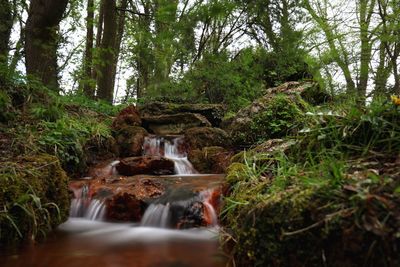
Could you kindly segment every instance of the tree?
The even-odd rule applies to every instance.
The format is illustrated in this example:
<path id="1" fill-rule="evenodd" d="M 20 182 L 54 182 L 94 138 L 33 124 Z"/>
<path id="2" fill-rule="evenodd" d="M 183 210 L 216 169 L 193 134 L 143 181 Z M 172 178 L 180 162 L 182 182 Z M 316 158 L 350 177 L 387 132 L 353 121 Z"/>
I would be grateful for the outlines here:
<path id="1" fill-rule="evenodd" d="M 91 80 L 93 67 L 93 53 L 94 31 L 94 4 L 94 0 L 87 0 L 87 6 L 86 29 L 86 44 L 84 58 L 84 64 L 83 87 L 83 93 L 90 98 L 94 98 L 95 92 L 95 86 Z"/>
<path id="2" fill-rule="evenodd" d="M 112 104 L 113 100 L 114 87 L 113 84 L 113 65 L 115 58 L 115 51 L 114 51 L 117 32 L 117 19 L 116 0 L 104 0 L 104 30 L 100 47 L 99 51 L 101 62 L 98 71 L 98 77 L 97 84 L 98 82 L 97 96 L 98 98 L 106 101 Z"/>
<path id="3" fill-rule="evenodd" d="M 393 89 L 396 94 L 400 94 L 400 74 L 398 68 L 398 61 L 400 54 L 400 2 L 397 0 L 378 0 L 379 14 L 382 23 L 381 40 L 382 47 L 386 52 L 386 54 L 389 58 L 391 68 L 395 83 Z"/>
<path id="4" fill-rule="evenodd" d="M 49 0 L 32 0 L 30 4 L 29 13 L 25 31 L 25 47 L 26 69 L 27 74 L 34 76 L 40 80 L 45 85 L 54 90 L 59 91 L 57 63 L 57 55 L 58 27 L 68 3 L 68 0 L 61 0 L 57 1 Z"/>
<path id="5" fill-rule="evenodd" d="M 0 0 L 0 64 L 4 64 L 7 65 L 7 60 L 9 49 L 9 44 L 12 26 L 13 24 L 11 6 L 10 2 L 7 0 Z"/>

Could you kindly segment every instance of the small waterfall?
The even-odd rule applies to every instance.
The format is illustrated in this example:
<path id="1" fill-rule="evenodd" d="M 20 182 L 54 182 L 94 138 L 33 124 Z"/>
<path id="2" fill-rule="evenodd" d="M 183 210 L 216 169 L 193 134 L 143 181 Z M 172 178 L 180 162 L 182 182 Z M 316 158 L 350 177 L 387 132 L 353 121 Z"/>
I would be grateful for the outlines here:
<path id="1" fill-rule="evenodd" d="M 89 196 L 89 185 L 84 185 L 83 187 L 75 191 L 74 190 L 75 198 L 71 202 L 70 213 L 70 217 L 77 217 L 86 218 L 90 220 L 103 220 L 105 213 L 105 206 L 102 200 L 96 199 L 91 199 Z"/>
<path id="2" fill-rule="evenodd" d="M 167 228 L 169 222 L 170 216 L 170 205 L 168 202 L 166 205 L 162 204 L 151 204 L 146 210 L 146 211 L 143 216 L 141 223 L 142 226 L 158 227 L 163 228 Z"/>
<path id="3" fill-rule="evenodd" d="M 173 137 L 171 140 L 167 138 L 163 137 L 155 136 L 149 136 L 145 138 L 143 147 L 144 155 L 157 156 L 163 156 L 173 161 L 175 165 L 175 174 L 194 174 L 198 173 L 190 162 L 187 157 L 186 151 L 183 149 L 184 145 L 184 140 L 182 136 Z"/>

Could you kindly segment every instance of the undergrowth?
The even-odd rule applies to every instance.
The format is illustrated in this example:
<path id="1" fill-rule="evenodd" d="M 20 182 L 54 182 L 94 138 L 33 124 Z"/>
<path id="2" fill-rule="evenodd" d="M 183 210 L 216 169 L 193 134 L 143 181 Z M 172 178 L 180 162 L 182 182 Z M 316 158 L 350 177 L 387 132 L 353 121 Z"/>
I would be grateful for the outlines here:
<path id="1" fill-rule="evenodd" d="M 241 266 L 399 266 L 400 260 L 397 252 L 400 247 L 400 212 L 398 211 L 400 186 L 400 174 L 397 167 L 400 148 L 399 107 L 387 100 L 378 100 L 366 106 L 361 106 L 349 100 L 341 105 L 318 107 L 305 113 L 303 129 L 295 137 L 287 137 L 287 141 L 295 143 L 283 151 L 246 153 L 243 160 L 232 164 L 228 170 L 227 178 L 231 191 L 225 202 L 221 215 L 225 230 L 224 241 L 232 256 L 232 261 Z"/>

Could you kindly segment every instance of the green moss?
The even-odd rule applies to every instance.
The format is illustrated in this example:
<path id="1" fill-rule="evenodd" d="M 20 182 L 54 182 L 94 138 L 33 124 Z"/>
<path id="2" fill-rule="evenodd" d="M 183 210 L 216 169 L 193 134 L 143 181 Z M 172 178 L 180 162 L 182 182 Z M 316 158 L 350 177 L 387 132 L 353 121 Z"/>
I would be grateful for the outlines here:
<path id="1" fill-rule="evenodd" d="M 34 240 L 42 238 L 52 229 L 67 219 L 68 215 L 70 199 L 68 191 L 68 178 L 62 168 L 58 159 L 53 156 L 42 154 L 42 155 L 22 157 L 13 162 L 3 162 L 0 168 L 0 245 L 16 245 L 27 240 Z"/>
<path id="2" fill-rule="evenodd" d="M 276 171 L 276 177 L 267 180 L 264 172 L 254 173 L 251 167 L 238 163 L 230 165 L 226 180 L 232 185 L 231 195 L 225 199 L 222 224 L 226 226 L 226 231 L 232 235 L 232 254 L 238 266 L 325 266 L 397 266 L 400 262 L 397 250 L 400 243 L 400 220 L 397 216 L 400 200 L 393 193 L 400 183 L 399 181 L 382 177 L 367 178 L 372 176 L 366 174 L 363 182 L 360 182 L 362 175 L 358 174 L 343 176 L 348 177 L 339 184 L 327 175 L 321 176 L 321 170 L 310 172 L 304 169 L 289 177 L 285 177 L 282 170 Z M 285 186 L 277 186 L 283 179 Z"/>
<path id="3" fill-rule="evenodd" d="M 228 183 L 232 185 L 240 181 L 246 177 L 247 176 L 245 170 L 246 170 L 246 166 L 244 164 L 235 162 L 229 166 L 227 171 L 226 178 L 225 178 Z"/>

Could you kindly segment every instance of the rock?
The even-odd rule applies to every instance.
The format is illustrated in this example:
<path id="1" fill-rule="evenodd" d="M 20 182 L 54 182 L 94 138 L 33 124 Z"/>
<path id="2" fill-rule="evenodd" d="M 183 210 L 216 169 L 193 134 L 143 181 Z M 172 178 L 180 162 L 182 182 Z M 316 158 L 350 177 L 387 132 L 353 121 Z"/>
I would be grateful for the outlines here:
<path id="1" fill-rule="evenodd" d="M 211 147 L 206 147 L 201 150 L 197 149 L 189 151 L 188 157 L 189 161 L 193 164 L 194 168 L 201 173 L 225 173 L 230 161 L 230 157 L 232 156 L 232 152 L 222 147 L 215 146 Z"/>
<path id="2" fill-rule="evenodd" d="M 163 115 L 147 117 L 143 117 L 143 126 L 153 133 L 159 135 L 173 135 L 182 134 L 186 130 L 193 127 L 207 126 L 207 127 L 211 126 L 210 122 L 203 116 L 199 114 L 191 113 L 180 113 L 176 114 L 168 115 Z"/>
<path id="3" fill-rule="evenodd" d="M 91 180 L 80 180 L 70 182 L 69 187 L 74 193 L 75 198 L 82 198 L 82 188 L 86 187 L 87 191 L 86 195 L 87 203 L 94 199 L 98 199 L 105 203 L 106 210 L 105 219 L 115 221 L 122 221 L 139 222 L 147 206 L 147 201 L 157 198 L 163 195 L 165 191 L 165 188 L 163 184 L 153 179 L 143 178 L 135 176 L 137 177 L 117 177 L 107 178 L 101 177 Z M 82 217 L 84 213 L 81 212 Z"/>
<path id="4" fill-rule="evenodd" d="M 103 139 L 93 138 L 87 141 L 83 147 L 84 151 L 86 165 L 90 166 L 95 164 L 101 161 L 104 161 L 108 159 L 115 158 L 118 153 L 118 147 L 114 138 L 110 136 L 109 138 Z"/>
<path id="5" fill-rule="evenodd" d="M 139 113 L 135 106 L 131 105 L 121 110 L 114 120 L 113 119 L 112 128 L 115 130 L 119 130 L 126 127 L 131 126 L 140 126 L 142 123 Z"/>
<path id="6" fill-rule="evenodd" d="M 280 86 L 273 88 L 267 90 L 267 94 L 256 100 L 250 105 L 242 109 L 233 117 L 222 123 L 223 127 L 232 138 L 233 143 L 237 146 L 247 146 L 270 139 L 283 137 L 296 130 L 300 127 L 304 115 L 303 113 L 305 102 L 301 95 L 315 87 L 315 83 L 309 83 L 289 82 Z"/>
<path id="7" fill-rule="evenodd" d="M 242 151 L 238 153 L 231 158 L 231 163 L 237 162 L 241 163 L 245 163 L 245 158 L 249 161 L 256 162 L 260 162 L 260 164 L 265 164 L 270 162 L 272 155 L 278 152 L 286 153 L 292 145 L 293 146 L 296 142 L 293 140 L 271 139 L 266 141 L 259 145 L 254 148 L 247 151 Z"/>
<path id="8" fill-rule="evenodd" d="M 184 136 L 185 134 L 185 140 L 189 147 L 189 149 L 195 150 L 196 149 L 201 149 L 205 147 L 216 146 L 225 147 L 229 147 L 231 144 L 228 134 L 223 130 L 219 128 L 205 127 L 195 127 L 189 129 L 185 131 Z"/>
<path id="9" fill-rule="evenodd" d="M 115 133 L 116 144 L 120 155 L 122 157 L 138 156 L 142 154 L 142 149 L 145 137 L 149 134 L 147 132 L 144 128 L 136 126 L 126 127 L 121 129 Z"/>
<path id="10" fill-rule="evenodd" d="M 120 174 L 130 176 L 138 174 L 150 174 L 161 175 L 174 174 L 174 162 L 166 158 L 157 156 L 142 156 L 140 157 L 131 157 L 123 159 L 120 162 L 116 167 L 117 170 Z"/>
<path id="11" fill-rule="evenodd" d="M 183 215 L 180 219 L 177 224 L 177 228 L 180 229 L 187 229 L 197 227 L 205 226 L 207 225 L 205 219 L 205 208 L 203 203 L 199 201 L 192 202 L 184 211 Z"/>
<path id="12" fill-rule="evenodd" d="M 144 212 L 145 206 L 144 202 L 136 198 L 136 196 L 131 194 L 125 193 L 120 193 L 115 195 L 109 199 L 105 202 L 106 206 L 106 219 L 114 221 L 125 221 L 136 222 L 140 221 Z"/>
<path id="13" fill-rule="evenodd" d="M 194 113 L 199 114 L 207 118 L 208 121 L 214 126 L 219 126 L 225 113 L 225 107 L 220 104 L 179 104 L 160 102 L 150 102 L 140 107 L 140 112 L 143 117 L 150 117 L 168 114 L 187 113 Z"/>

